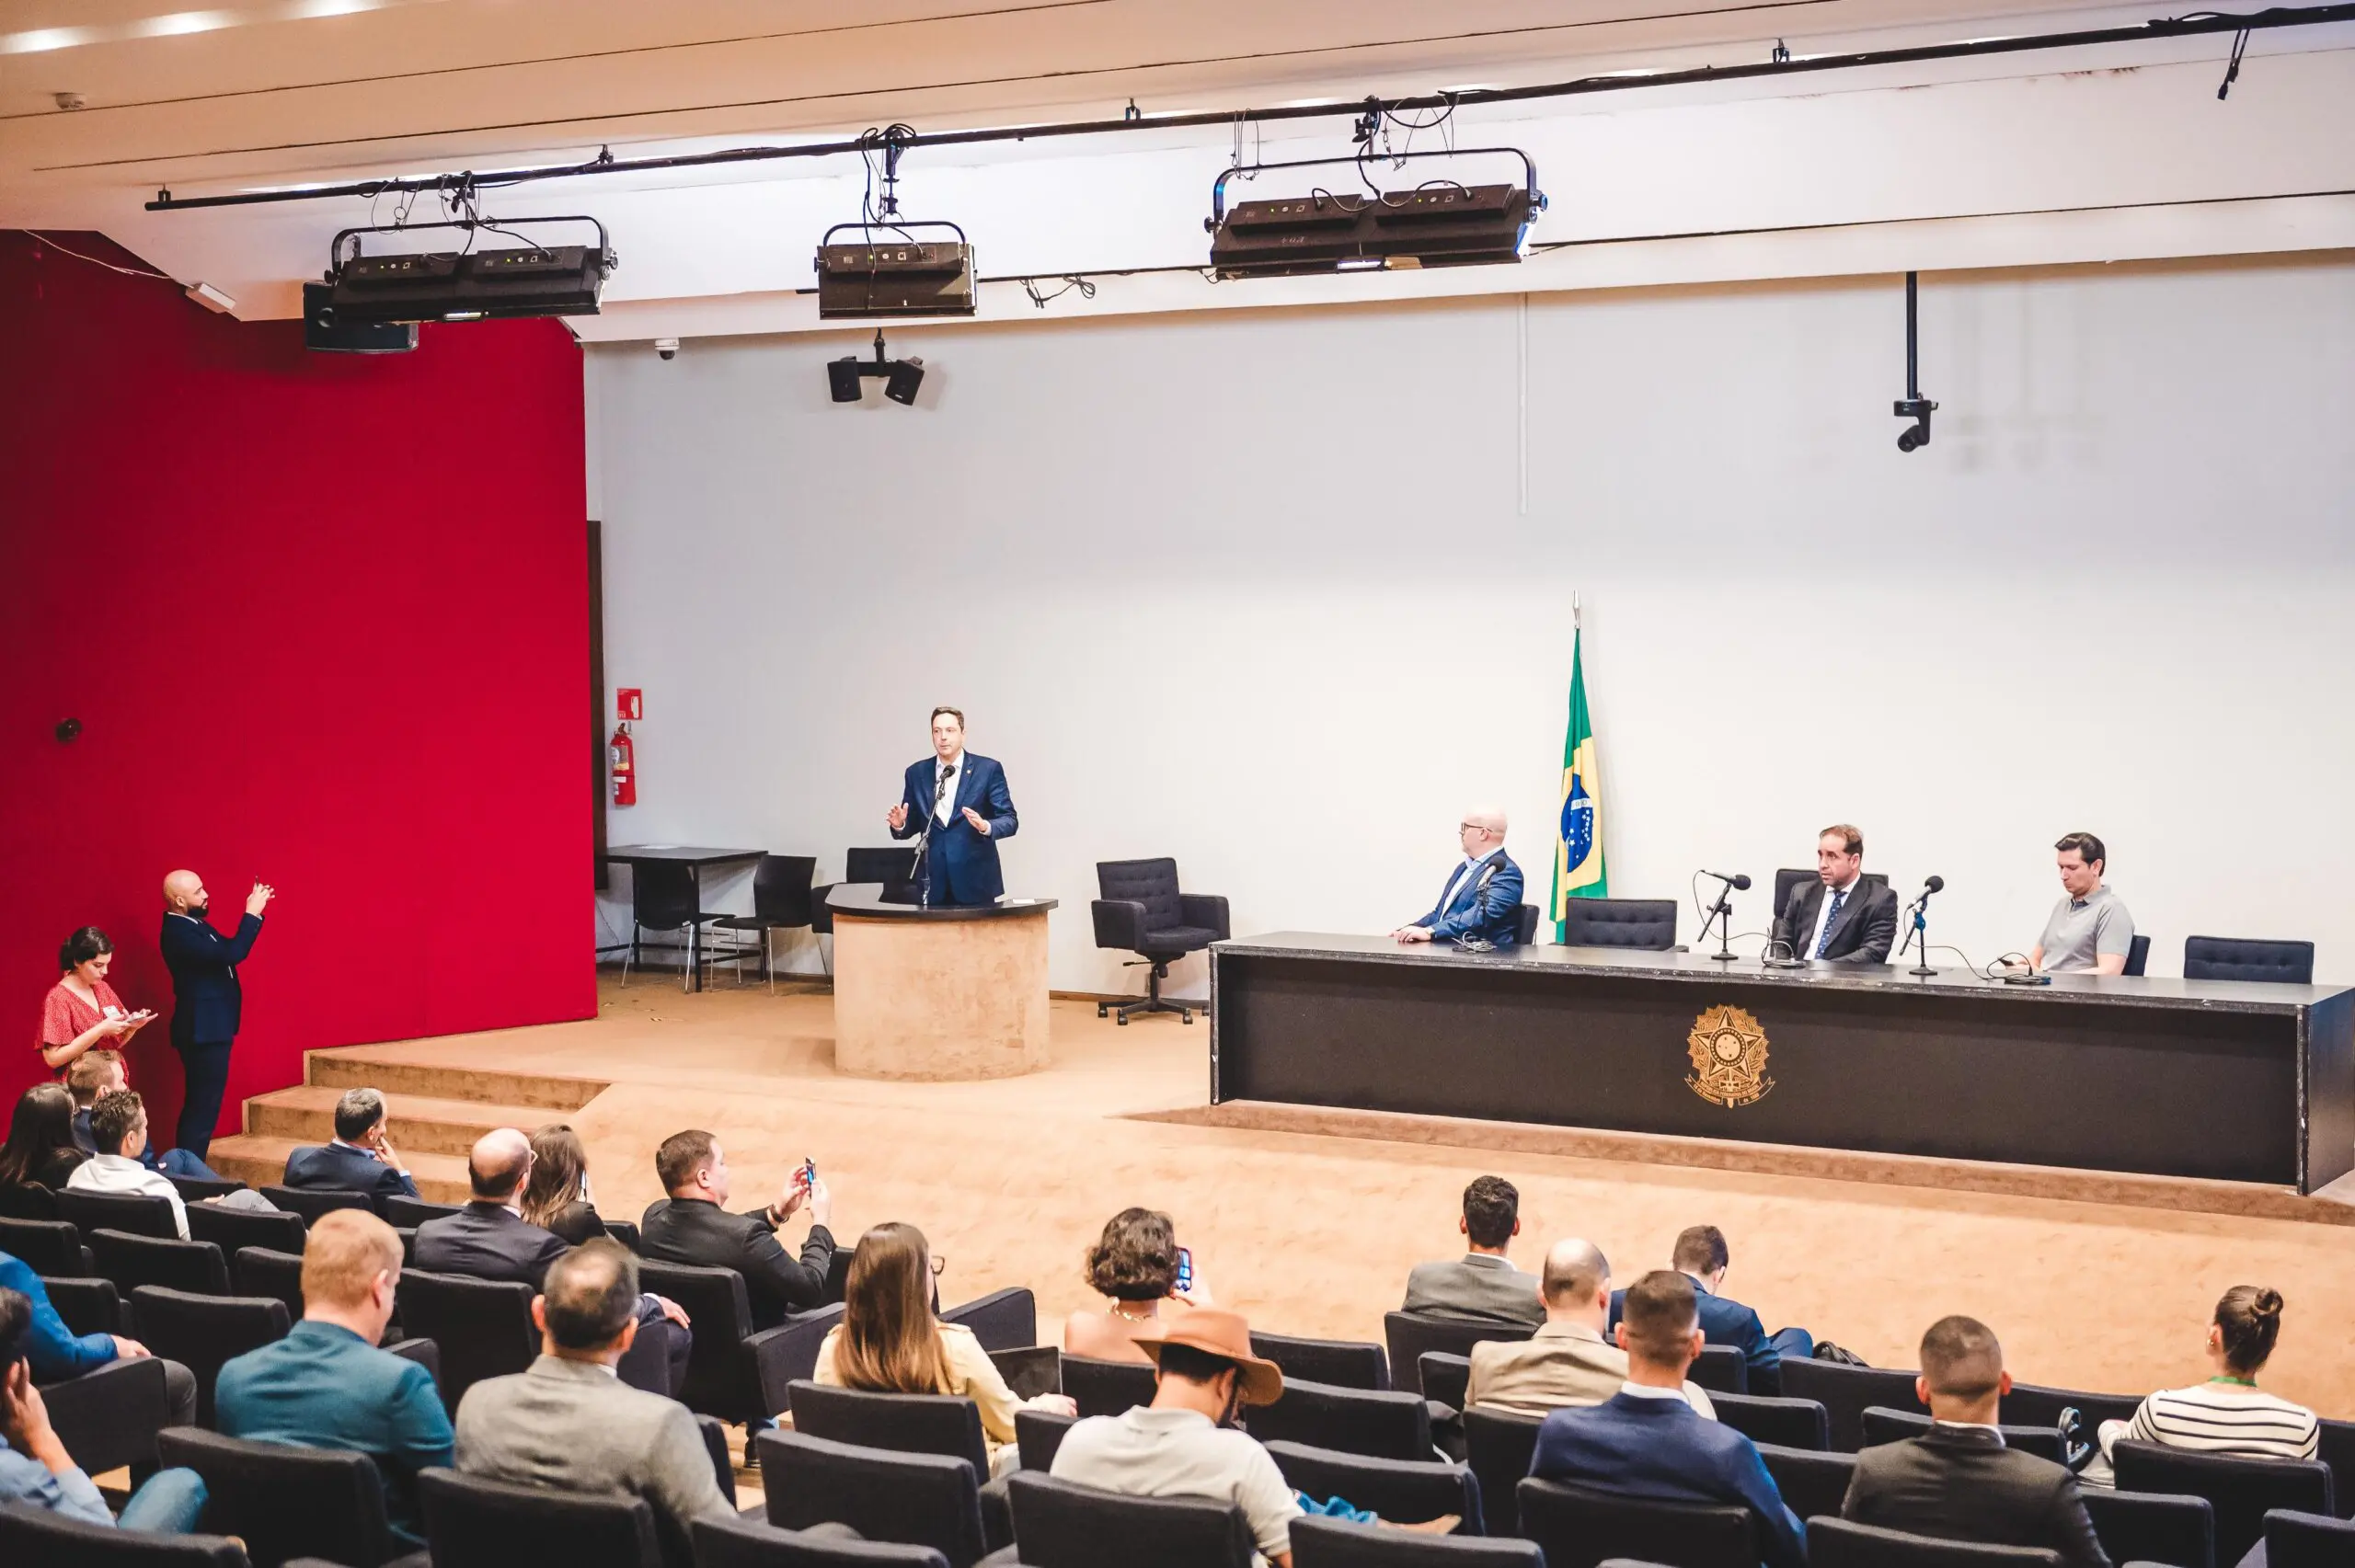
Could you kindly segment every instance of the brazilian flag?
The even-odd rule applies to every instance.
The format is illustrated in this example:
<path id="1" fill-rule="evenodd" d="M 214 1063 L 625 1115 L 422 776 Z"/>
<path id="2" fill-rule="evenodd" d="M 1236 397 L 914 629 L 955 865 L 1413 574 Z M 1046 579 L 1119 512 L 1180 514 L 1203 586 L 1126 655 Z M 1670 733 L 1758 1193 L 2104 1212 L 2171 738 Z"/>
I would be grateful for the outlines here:
<path id="1" fill-rule="evenodd" d="M 1608 897 L 1597 758 L 1583 680 L 1579 634 L 1575 633 L 1565 745 L 1551 913 L 1557 924 L 1557 941 L 1563 940 L 1568 897 Z"/>

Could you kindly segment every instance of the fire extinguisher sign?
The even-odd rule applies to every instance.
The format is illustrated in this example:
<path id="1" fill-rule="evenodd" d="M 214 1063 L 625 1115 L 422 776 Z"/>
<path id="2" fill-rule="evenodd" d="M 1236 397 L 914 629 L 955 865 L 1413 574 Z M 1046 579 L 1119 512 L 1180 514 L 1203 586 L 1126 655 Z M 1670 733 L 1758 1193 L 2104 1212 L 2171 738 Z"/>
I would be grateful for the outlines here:
<path id="1" fill-rule="evenodd" d="M 637 722 L 642 720 L 642 690 L 635 688 L 620 688 L 616 692 L 617 720 L 626 722 Z"/>

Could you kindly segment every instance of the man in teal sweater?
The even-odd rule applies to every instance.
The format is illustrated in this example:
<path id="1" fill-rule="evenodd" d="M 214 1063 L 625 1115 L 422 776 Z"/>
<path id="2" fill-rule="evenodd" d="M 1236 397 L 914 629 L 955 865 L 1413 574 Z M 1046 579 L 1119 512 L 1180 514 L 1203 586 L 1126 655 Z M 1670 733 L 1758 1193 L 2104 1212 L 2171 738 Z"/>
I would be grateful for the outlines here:
<path id="1" fill-rule="evenodd" d="M 417 1545 L 414 1482 L 418 1471 L 452 1464 L 454 1431 L 427 1368 L 376 1347 L 392 1312 L 403 1253 L 393 1228 L 364 1210 L 339 1208 L 311 1225 L 302 1264 L 304 1318 L 285 1338 L 226 1362 L 215 1386 L 216 1425 L 224 1435 L 249 1440 L 367 1453 L 385 1481 L 387 1515 L 396 1536 Z"/>

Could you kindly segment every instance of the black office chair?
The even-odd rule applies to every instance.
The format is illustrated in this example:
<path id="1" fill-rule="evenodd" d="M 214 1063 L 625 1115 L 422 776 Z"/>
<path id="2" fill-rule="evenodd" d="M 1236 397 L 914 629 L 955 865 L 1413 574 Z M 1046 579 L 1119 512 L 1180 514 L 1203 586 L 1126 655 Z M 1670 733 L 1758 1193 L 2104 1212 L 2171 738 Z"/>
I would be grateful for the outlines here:
<path id="1" fill-rule="evenodd" d="M 403 1195 L 389 1195 L 383 1199 L 382 1217 L 394 1228 L 413 1230 L 430 1220 L 452 1216 L 463 1212 L 463 1206 L 433 1202 Z"/>
<path id="2" fill-rule="evenodd" d="M 1252 1536 L 1239 1508 L 1203 1500 L 1129 1496 L 1023 1471 L 1007 1477 L 1019 1562 L 1025 1568 L 1250 1568 L 1255 1557 Z"/>
<path id="3" fill-rule="evenodd" d="M 773 1416 L 788 1406 L 792 1380 L 810 1377 L 825 1333 L 841 1320 L 843 1309 L 836 1305 L 793 1316 L 782 1325 L 754 1333 L 745 1281 L 735 1269 L 640 1260 L 640 1288 L 676 1300 L 695 1324 L 684 1383 L 676 1396 L 693 1411 L 739 1424 Z"/>
<path id="4" fill-rule="evenodd" d="M 541 1335 L 531 1316 L 533 1287 L 519 1281 L 494 1281 L 404 1269 L 396 1289 L 404 1333 L 435 1340 L 442 1358 L 442 1391 L 445 1406 L 454 1413 L 468 1389 L 480 1379 L 525 1371 L 540 1353 Z"/>
<path id="5" fill-rule="evenodd" d="M 1453 1515 L 1462 1520 L 1453 1533 L 1472 1536 L 1485 1535 L 1479 1484 L 1467 1466 L 1429 1459 L 1407 1460 L 1372 1457 L 1278 1439 L 1264 1445 L 1289 1485 L 1317 1503 L 1337 1496 L 1391 1523 L 1417 1524 Z"/>
<path id="6" fill-rule="evenodd" d="M 1820 880 L 1819 874 L 1814 868 L 1781 868 L 1775 872 L 1772 917 L 1777 922 L 1782 919 L 1795 890 L 1814 880 Z M 1878 873 L 1862 873 L 1858 884 L 1888 887 L 1888 876 Z"/>
<path id="7" fill-rule="evenodd" d="M 890 1450 L 820 1437 L 798 1428 L 757 1434 L 767 1522 L 783 1528 L 804 1529 L 827 1523 L 846 1526 L 866 1539 L 927 1547 L 940 1553 L 952 1568 L 969 1568 L 993 1547 L 986 1538 L 976 1473 L 968 1460 L 938 1452 Z"/>
<path id="8" fill-rule="evenodd" d="M 694 869 L 684 864 L 651 861 L 633 866 L 631 899 L 632 940 L 623 966 L 622 985 L 627 986 L 630 968 L 641 954 L 640 934 L 645 932 L 674 933 L 721 920 L 722 912 L 699 908 L 699 885 Z M 682 990 L 686 990 L 692 978 L 682 946 Z M 712 958 L 706 948 L 702 955 L 706 965 Z"/>
<path id="9" fill-rule="evenodd" d="M 1568 898 L 1564 899 L 1563 942 L 1569 946 L 1612 947 L 1645 951 L 1670 951 L 1675 946 L 1678 907 L 1674 899 L 1633 899 L 1593 898 Z"/>
<path id="10" fill-rule="evenodd" d="M 1861 1448 L 1867 1448 L 1919 1437 L 1930 1432 L 1933 1418 L 1919 1411 L 1899 1411 L 1873 1405 L 1861 1413 Z M 2006 1425 L 1999 1428 L 2005 1446 L 2056 1463 L 2062 1462 L 2062 1440 L 2056 1425 L 2026 1426 Z"/>
<path id="11" fill-rule="evenodd" d="M 1479 1482 L 1486 1527 L 1490 1535 L 1524 1535 L 1518 1510 L 1517 1484 L 1529 1473 L 1542 1418 L 1475 1405 L 1465 1409 L 1462 1415 L 1468 1466 Z"/>
<path id="12" fill-rule="evenodd" d="M 1748 1509 L 1740 1505 L 1671 1502 L 1636 1496 L 1529 1476 L 1518 1483 L 1519 1534 L 1539 1544 L 1549 1568 L 1594 1568 L 1607 1558 L 1625 1557 L 1673 1563 L 1678 1568 L 1756 1568 L 1760 1556 L 1757 1528 Z"/>
<path id="13" fill-rule="evenodd" d="M 422 1471 L 417 1479 L 419 1503 L 434 1568 L 513 1568 L 520 1563 L 561 1562 L 568 1568 L 665 1568 L 653 1510 L 642 1497 L 603 1497 L 482 1480 L 444 1468 Z"/>
<path id="14" fill-rule="evenodd" d="M 693 1541 L 696 1568 L 950 1568 L 944 1554 L 926 1547 L 856 1539 L 831 1531 L 791 1531 L 753 1519 L 700 1519 L 694 1522 Z"/>
<path id="15" fill-rule="evenodd" d="M 342 1189 L 318 1188 L 293 1188 L 279 1185 L 262 1186 L 259 1190 L 276 1207 L 301 1216 L 306 1226 L 336 1209 L 351 1208 L 376 1213 L 376 1206 L 366 1194 Z"/>
<path id="16" fill-rule="evenodd" d="M 2214 1512 L 2216 1560 L 2221 1563 L 2237 1563 L 2264 1535 L 2263 1520 L 2268 1510 L 2283 1509 L 2326 1515 L 2334 1513 L 2330 1470 L 2318 1461 L 2221 1456 L 2130 1440 L 2119 1440 L 2110 1450 L 2116 1482 L 2120 1490 L 2198 1495 L 2206 1498 Z"/>
<path id="17" fill-rule="evenodd" d="M 57 1193 L 58 1219 L 75 1224 L 86 1235 L 101 1229 L 161 1240 L 179 1240 L 179 1231 L 167 1199 L 142 1194 L 71 1190 Z"/>
<path id="18" fill-rule="evenodd" d="M 213 1426 L 214 1382 L 222 1367 L 232 1358 L 277 1341 L 289 1332 L 291 1322 L 285 1305 L 277 1299 L 190 1293 L 144 1285 L 132 1290 L 130 1299 L 140 1338 L 155 1356 L 189 1366 L 197 1381 L 199 1424 Z"/>
<path id="19" fill-rule="evenodd" d="M 913 881 L 915 867 L 914 848 L 910 847 L 853 848 L 846 850 L 844 884 L 880 884 L 888 893 L 895 889 L 905 890 Z M 826 898 L 839 883 L 815 886 L 811 891 L 811 928 L 815 935 L 831 935 L 833 931 L 833 917 Z M 820 945 L 821 963 L 826 963 L 823 944 Z"/>
<path id="20" fill-rule="evenodd" d="M 2253 981 L 2308 986 L 2313 979 L 2315 946 L 2312 941 L 2245 939 L 2194 935 L 2186 939 L 2182 973 L 2186 979 Z"/>
<path id="21" fill-rule="evenodd" d="M 156 1436 L 172 1418 L 162 1361 L 151 1356 L 116 1361 L 72 1378 L 42 1386 L 41 1394 L 52 1426 L 64 1448 L 87 1473 L 99 1474 L 122 1465 L 145 1471 L 156 1465 Z"/>
<path id="22" fill-rule="evenodd" d="M 1706 1344 L 1686 1372 L 1687 1379 L 1707 1391 L 1747 1395 L 1750 1391 L 1749 1368 L 1745 1354 L 1739 1346 Z"/>
<path id="23" fill-rule="evenodd" d="M 207 1496 L 201 1523 L 209 1529 L 241 1539 L 257 1568 L 273 1568 L 299 1556 L 320 1558 L 356 1568 L 377 1568 L 401 1553 L 387 1524 L 383 1481 L 367 1454 L 240 1440 L 209 1431 L 184 1427 L 168 1429 L 158 1441 L 162 1464 L 193 1470 L 204 1481 Z"/>
<path id="24" fill-rule="evenodd" d="M 98 1275 L 112 1281 L 126 1297 L 144 1284 L 199 1294 L 227 1296 L 230 1287 L 226 1264 L 220 1248 L 213 1242 L 162 1240 L 109 1230 L 98 1230 L 87 1233 Z"/>
<path id="25" fill-rule="evenodd" d="M 2355 1523 L 2322 1515 L 2289 1510 L 2273 1510 L 2264 1517 L 2267 1568 L 2341 1568 L 2355 1557 Z"/>
<path id="26" fill-rule="evenodd" d="M 1074 1400 L 1079 1416 L 1119 1415 L 1136 1406 L 1150 1404 L 1156 1391 L 1156 1374 L 1153 1365 L 1076 1356 L 1066 1354 L 1061 1359 L 1061 1391 Z"/>
<path id="27" fill-rule="evenodd" d="M 82 1522 L 29 1504 L 14 1503 L 0 1506 L 0 1560 L 16 1568 L 252 1568 L 246 1551 L 235 1540 L 210 1535 L 168 1536 L 130 1531 Z"/>
<path id="28" fill-rule="evenodd" d="M 1543 911 L 1537 905 L 1523 903 L 1516 907 L 1515 932 L 1516 944 L 1522 947 L 1536 945 Z"/>
<path id="29" fill-rule="evenodd" d="M 1309 1517 L 1293 1520 L 1289 1529 L 1294 1568 L 1545 1568 L 1545 1559 L 1534 1543 L 1457 1534 L 1444 1537 L 1408 1534 L 1337 1518 Z"/>
<path id="30" fill-rule="evenodd" d="M 1856 1456 L 1818 1449 L 1788 1447 L 1761 1442 L 1754 1446 L 1788 1508 L 1803 1521 L 1821 1516 L 1839 1516 L 1856 1469 Z"/>
<path id="31" fill-rule="evenodd" d="M 764 974 L 773 993 L 775 981 L 772 932 L 810 927 L 813 918 L 814 856 L 764 854 L 754 869 L 752 889 L 754 911 L 752 915 L 725 915 L 714 921 L 715 930 L 741 933 L 757 933 Z M 740 979 L 742 963 L 752 955 L 749 943 L 711 956 L 711 961 L 736 964 Z"/>
<path id="32" fill-rule="evenodd" d="M 95 1265 L 89 1251 L 82 1245 L 77 1227 L 69 1221 L 0 1218 L 0 1250 L 24 1262 L 38 1276 L 48 1277 L 88 1277 Z"/>
<path id="33" fill-rule="evenodd" d="M 1138 953 L 1137 962 L 1150 966 L 1147 995 L 1140 1000 L 1098 1005 L 1099 1018 L 1115 1010 L 1123 1026 L 1135 1013 L 1177 1013 L 1189 1024 L 1195 1005 L 1164 1001 L 1159 989 L 1172 961 L 1230 936 L 1228 904 L 1223 896 L 1181 894 L 1176 861 L 1166 858 L 1097 863 L 1101 897 L 1091 902 L 1097 947 Z"/>
<path id="34" fill-rule="evenodd" d="M 2062 1568 L 2064 1560 L 2058 1551 L 2045 1548 L 1986 1545 L 1941 1539 L 1850 1522 L 1834 1517 L 1823 1517 L 1808 1527 L 1809 1568 Z"/>
<path id="35" fill-rule="evenodd" d="M 300 1215 L 285 1212 L 273 1213 L 235 1209 L 198 1203 L 188 1206 L 186 1212 L 191 1240 L 217 1244 L 224 1255 L 232 1257 L 242 1248 L 250 1246 L 299 1253 L 304 1245 L 307 1227 Z"/>
<path id="36" fill-rule="evenodd" d="M 1420 1392 L 1420 1357 L 1427 1350 L 1468 1356 L 1472 1345 L 1485 1342 L 1528 1340 L 1534 1331 L 1525 1327 L 1455 1320 L 1391 1310 L 1384 1317 L 1384 1333 L 1395 1385 Z"/>
<path id="37" fill-rule="evenodd" d="M 1271 1404 L 1252 1407 L 1245 1421 L 1253 1436 L 1263 1442 L 1283 1440 L 1344 1452 L 1404 1460 L 1429 1460 L 1435 1458 L 1428 1406 L 1419 1393 L 1342 1388 L 1287 1377 L 1281 1396 Z"/>
<path id="38" fill-rule="evenodd" d="M 1782 1397 L 1811 1399 L 1826 1407 L 1832 1450 L 1854 1454 L 1863 1446 L 1863 1411 L 1872 1406 L 1927 1414 L 1915 1391 L 1918 1371 L 1854 1367 L 1825 1360 L 1785 1357 L 1781 1364 Z"/>
<path id="39" fill-rule="evenodd" d="M 2149 936 L 2139 933 L 2131 938 L 2129 953 L 2122 974 L 2127 977 L 2140 978 L 2145 976 L 2151 940 Z"/>
<path id="40" fill-rule="evenodd" d="M 2214 1523 L 2212 1507 L 2200 1496 L 2119 1491 L 2111 1488 L 2085 1487 L 2080 1492 L 2097 1537 L 2114 1564 L 2154 1562 L 2175 1568 L 2218 1568 L 2214 1562 Z"/>
<path id="41" fill-rule="evenodd" d="M 1041 1473 L 1051 1471 L 1055 1454 L 1064 1437 L 1080 1418 L 1025 1406 L 1015 1413 L 1019 1468 Z"/>
<path id="42" fill-rule="evenodd" d="M 938 1312 L 940 1322 L 959 1324 L 970 1330 L 983 1351 L 996 1352 L 1037 1345 L 1037 1312 L 1035 1293 L 1026 1286 L 1002 1288 Z"/>
<path id="43" fill-rule="evenodd" d="M 1719 1422 L 1751 1437 L 1753 1442 L 1809 1450 L 1830 1449 L 1829 1413 L 1814 1400 L 1750 1395 L 1712 1390 L 1709 1396 Z"/>
<path id="44" fill-rule="evenodd" d="M 1249 1338 L 1255 1355 L 1275 1363 L 1287 1379 L 1300 1379 L 1338 1387 L 1381 1391 L 1390 1388 L 1387 1356 L 1382 1345 L 1371 1343 L 1313 1339 L 1254 1332 Z"/>
<path id="45" fill-rule="evenodd" d="M 301 1254 L 260 1248 L 240 1248 L 233 1261 L 236 1292 L 244 1297 L 269 1297 L 286 1304 L 291 1321 L 300 1321 L 304 1308 L 301 1283 Z"/>

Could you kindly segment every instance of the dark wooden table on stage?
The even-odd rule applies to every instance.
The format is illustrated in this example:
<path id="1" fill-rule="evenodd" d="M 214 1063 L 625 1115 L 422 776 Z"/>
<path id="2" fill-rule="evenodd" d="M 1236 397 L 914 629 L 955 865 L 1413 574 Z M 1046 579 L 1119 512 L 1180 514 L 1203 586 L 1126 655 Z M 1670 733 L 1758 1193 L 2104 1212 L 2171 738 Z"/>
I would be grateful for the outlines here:
<path id="1" fill-rule="evenodd" d="M 1895 967 L 1822 965 L 1784 971 L 1692 954 L 1543 946 L 1478 955 L 1363 936 L 1283 933 L 1220 943 L 1211 949 L 1212 1101 L 1257 1100 L 1861 1150 L 2277 1184 L 2311 1193 L 2355 1167 L 2355 990 L 2334 987 L 2062 976 L 2049 987 L 2010 988 L 1954 967 L 1924 980 Z"/>
<path id="2" fill-rule="evenodd" d="M 604 856 L 609 864 L 637 866 L 651 864 L 675 864 L 686 867 L 695 892 L 696 908 L 701 909 L 701 874 L 707 867 L 753 863 L 763 860 L 766 851 L 661 844 L 658 845 L 627 845 L 610 848 Z M 687 989 L 699 991 L 702 988 L 701 963 L 703 939 L 700 922 L 687 922 Z M 634 960 L 638 949 L 634 928 L 630 946 Z"/>

